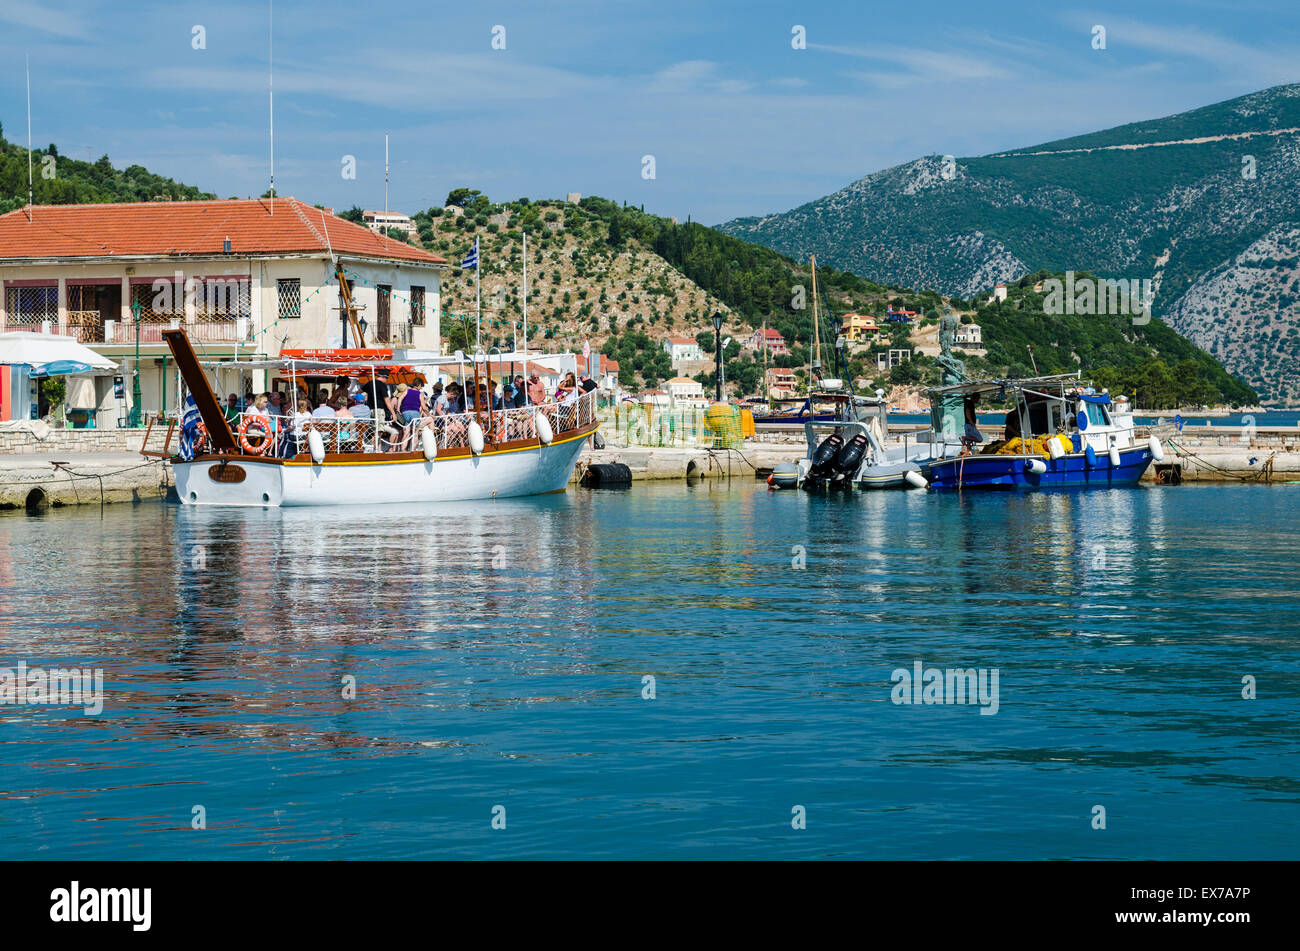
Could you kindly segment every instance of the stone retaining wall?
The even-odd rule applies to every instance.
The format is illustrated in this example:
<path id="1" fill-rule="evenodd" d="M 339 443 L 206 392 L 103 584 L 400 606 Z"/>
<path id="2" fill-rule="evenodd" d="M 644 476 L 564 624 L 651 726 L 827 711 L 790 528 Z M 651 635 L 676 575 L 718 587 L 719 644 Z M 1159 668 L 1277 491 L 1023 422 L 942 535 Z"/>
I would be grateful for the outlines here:
<path id="1" fill-rule="evenodd" d="M 0 454 L 13 453 L 53 455 L 63 453 L 137 452 L 142 444 L 145 430 L 141 429 L 62 429 L 52 430 L 43 441 L 29 432 L 0 431 Z M 158 445 L 152 448 L 161 448 L 161 438 L 154 440 L 151 436 L 151 443 L 156 441 Z"/>

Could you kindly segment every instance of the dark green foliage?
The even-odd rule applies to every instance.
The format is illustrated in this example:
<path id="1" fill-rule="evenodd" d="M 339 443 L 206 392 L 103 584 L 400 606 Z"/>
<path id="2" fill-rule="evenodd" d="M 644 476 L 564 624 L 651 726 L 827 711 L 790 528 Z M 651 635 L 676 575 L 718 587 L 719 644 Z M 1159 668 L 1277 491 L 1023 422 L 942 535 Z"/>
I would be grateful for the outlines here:
<path id="1" fill-rule="evenodd" d="M 141 166 L 133 165 L 123 169 L 115 169 L 106 155 L 92 163 L 59 155 L 52 144 L 45 151 L 35 150 L 32 155 L 34 200 L 36 204 L 58 204 L 215 199 L 215 195 L 150 172 Z M 0 213 L 26 206 L 28 191 L 28 155 L 25 147 L 6 141 L 0 136 Z M 51 169 L 53 178 L 44 177 L 43 169 Z"/>

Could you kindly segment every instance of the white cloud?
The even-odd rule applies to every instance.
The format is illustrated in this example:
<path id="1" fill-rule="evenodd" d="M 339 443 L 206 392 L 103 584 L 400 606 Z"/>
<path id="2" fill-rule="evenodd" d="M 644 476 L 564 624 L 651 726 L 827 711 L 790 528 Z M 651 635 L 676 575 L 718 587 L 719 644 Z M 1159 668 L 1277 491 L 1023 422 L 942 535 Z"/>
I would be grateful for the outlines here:
<path id="1" fill-rule="evenodd" d="M 5 0 L 0 6 L 0 21 L 66 38 L 84 39 L 88 36 L 84 22 L 80 17 L 57 10 L 51 9 L 48 3 L 37 4 L 22 0 Z"/>

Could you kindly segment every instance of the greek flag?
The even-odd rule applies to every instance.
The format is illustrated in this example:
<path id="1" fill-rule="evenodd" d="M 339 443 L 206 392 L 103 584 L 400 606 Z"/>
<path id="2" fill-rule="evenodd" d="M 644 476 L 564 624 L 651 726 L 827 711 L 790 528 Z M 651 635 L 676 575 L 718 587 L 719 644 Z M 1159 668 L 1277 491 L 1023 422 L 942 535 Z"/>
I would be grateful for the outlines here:
<path id="1" fill-rule="evenodd" d="M 478 238 L 476 237 L 474 246 L 461 264 L 461 269 L 478 268 L 479 256 L 479 251 Z"/>
<path id="2" fill-rule="evenodd" d="M 194 458 L 197 438 L 197 428 L 201 415 L 194 400 L 192 395 L 187 395 L 184 405 L 184 409 L 180 434 L 179 455 L 182 460 L 188 461 Z"/>

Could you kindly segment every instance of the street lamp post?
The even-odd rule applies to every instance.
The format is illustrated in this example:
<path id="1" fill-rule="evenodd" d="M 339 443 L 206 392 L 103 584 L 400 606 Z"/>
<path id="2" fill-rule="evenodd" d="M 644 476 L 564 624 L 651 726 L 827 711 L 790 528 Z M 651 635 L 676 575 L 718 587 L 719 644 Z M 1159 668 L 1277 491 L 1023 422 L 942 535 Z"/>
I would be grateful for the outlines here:
<path id="1" fill-rule="evenodd" d="M 140 378 L 140 330 L 142 306 L 139 300 L 135 300 L 131 306 L 135 331 L 135 355 L 133 369 L 132 409 L 129 418 L 129 424 L 131 428 L 139 428 L 142 424 L 141 411 L 140 407 L 142 398 Z"/>
<path id="2" fill-rule="evenodd" d="M 712 316 L 712 320 L 715 331 L 714 339 L 715 347 L 715 372 L 716 402 L 721 402 L 723 397 L 722 388 L 722 351 L 721 330 L 723 319 L 721 312 L 715 312 Z"/>

